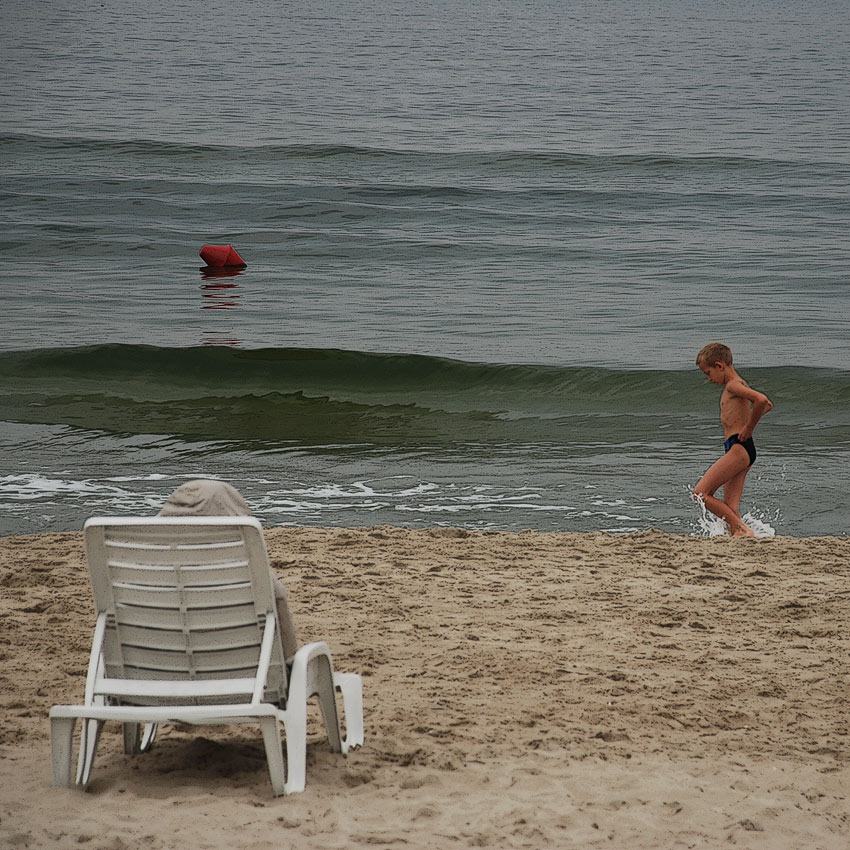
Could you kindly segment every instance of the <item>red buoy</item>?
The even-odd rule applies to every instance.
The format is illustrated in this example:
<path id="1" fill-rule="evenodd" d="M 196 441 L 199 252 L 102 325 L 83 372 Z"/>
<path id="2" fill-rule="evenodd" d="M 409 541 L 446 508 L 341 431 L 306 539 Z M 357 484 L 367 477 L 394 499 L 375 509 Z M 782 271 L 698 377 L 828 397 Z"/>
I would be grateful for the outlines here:
<path id="1" fill-rule="evenodd" d="M 231 245 L 206 245 L 199 252 L 200 256 L 208 266 L 214 267 L 237 266 L 244 267 L 248 265 Z"/>

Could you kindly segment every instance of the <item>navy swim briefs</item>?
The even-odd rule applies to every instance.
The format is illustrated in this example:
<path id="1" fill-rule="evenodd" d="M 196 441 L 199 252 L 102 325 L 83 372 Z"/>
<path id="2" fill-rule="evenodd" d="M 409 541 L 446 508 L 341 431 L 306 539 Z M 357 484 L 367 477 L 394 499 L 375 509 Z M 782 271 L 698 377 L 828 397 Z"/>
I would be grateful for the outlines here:
<path id="1" fill-rule="evenodd" d="M 725 451 L 727 452 L 736 444 L 743 446 L 747 452 L 750 460 L 750 467 L 755 462 L 757 454 L 753 439 L 752 437 L 751 437 L 744 441 L 739 440 L 738 434 L 734 434 L 727 438 L 724 443 Z"/>

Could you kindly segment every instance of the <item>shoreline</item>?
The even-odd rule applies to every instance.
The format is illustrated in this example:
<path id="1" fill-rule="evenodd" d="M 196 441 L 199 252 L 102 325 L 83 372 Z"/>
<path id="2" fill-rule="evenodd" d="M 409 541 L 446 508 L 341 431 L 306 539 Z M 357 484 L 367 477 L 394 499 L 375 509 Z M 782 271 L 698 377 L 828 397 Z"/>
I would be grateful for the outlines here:
<path id="1" fill-rule="evenodd" d="M 102 839 L 98 847 L 171 846 L 179 839 L 205 847 L 473 846 L 544 846 L 715 847 L 722 841 L 769 848 L 843 848 L 850 819 L 850 709 L 847 702 L 847 589 L 850 576 L 850 539 L 837 537 L 740 539 L 694 537 L 663 532 L 510 532 L 378 527 L 265 529 L 272 567 L 285 584 L 302 641 L 326 639 L 338 669 L 364 675 L 366 743 L 344 759 L 329 752 L 317 726 L 310 731 L 306 792 L 273 799 L 260 740 L 249 728 L 183 727 L 164 730 L 151 754 L 125 757 L 116 727 L 106 726 L 88 794 L 51 787 L 47 712 L 53 703 L 81 701 L 94 620 L 80 531 L 0 537 L 0 598 L 4 723 L 0 744 L 0 834 L 10 846 L 77 847 L 87 834 Z"/>
<path id="2" fill-rule="evenodd" d="M 526 528 L 520 530 L 502 529 L 469 529 L 458 526 L 443 526 L 415 527 L 385 524 L 340 526 L 332 525 L 266 525 L 262 516 L 256 515 L 263 525 L 270 550 L 269 537 L 283 532 L 304 533 L 311 531 L 334 533 L 380 532 L 385 533 L 401 532 L 454 538 L 502 536 L 509 537 L 524 537 L 529 536 L 578 538 L 605 537 L 626 539 L 653 536 L 675 540 L 714 542 L 731 541 L 737 539 L 727 534 L 708 535 L 701 532 L 666 531 L 656 527 L 634 530 L 599 530 L 587 531 L 545 530 Z M 838 534 L 797 535 L 779 534 L 757 536 L 753 538 L 741 538 L 756 543 L 821 541 L 850 542 L 850 532 L 844 535 Z M 0 548 L 6 544 L 19 545 L 28 540 L 43 538 L 83 536 L 81 528 L 76 530 L 41 531 L 0 534 Z"/>

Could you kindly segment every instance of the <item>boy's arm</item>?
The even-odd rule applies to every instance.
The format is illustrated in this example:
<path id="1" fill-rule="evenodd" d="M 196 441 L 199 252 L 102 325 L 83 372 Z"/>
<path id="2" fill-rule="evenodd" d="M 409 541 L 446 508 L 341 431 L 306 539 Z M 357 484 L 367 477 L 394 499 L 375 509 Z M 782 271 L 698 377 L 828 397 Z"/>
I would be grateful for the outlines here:
<path id="1" fill-rule="evenodd" d="M 749 387 L 742 381 L 735 380 L 726 385 L 730 393 L 750 401 L 752 405 L 747 423 L 739 432 L 739 439 L 744 442 L 751 437 L 757 424 L 763 415 L 770 411 L 774 406 L 766 395 Z"/>

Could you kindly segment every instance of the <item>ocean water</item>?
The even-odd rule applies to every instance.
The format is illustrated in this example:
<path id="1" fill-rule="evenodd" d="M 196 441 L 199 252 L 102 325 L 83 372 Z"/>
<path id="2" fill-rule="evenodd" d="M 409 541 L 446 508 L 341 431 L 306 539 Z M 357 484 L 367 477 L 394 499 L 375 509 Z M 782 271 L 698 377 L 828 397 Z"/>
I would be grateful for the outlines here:
<path id="1" fill-rule="evenodd" d="M 192 476 L 222 477 L 239 487 L 266 524 L 458 526 L 488 529 L 633 530 L 653 527 L 698 535 L 717 532 L 690 498 L 690 489 L 722 449 L 717 388 L 706 384 L 693 359 L 703 343 L 717 338 L 732 346 L 740 372 L 776 404 L 755 432 L 760 455 L 745 488 L 744 507 L 761 534 L 845 535 L 850 515 L 850 23 L 844 2 L 518 2 L 300 2 L 8 3 L 0 41 L 5 84 L 0 91 L 0 259 L 3 271 L 0 347 L 0 534 L 76 529 L 92 514 L 154 512 L 172 487 Z M 204 269 L 197 252 L 208 243 L 235 245 L 248 267 L 225 273 Z"/>

